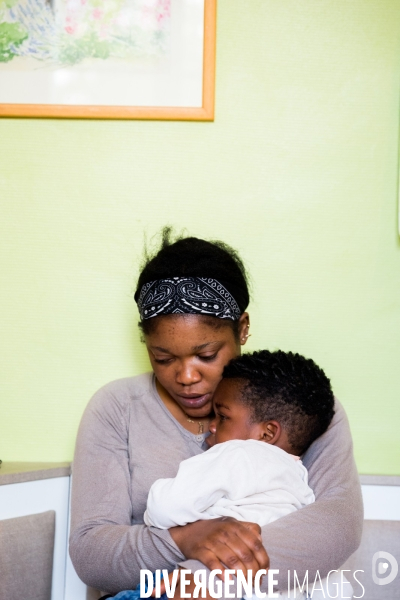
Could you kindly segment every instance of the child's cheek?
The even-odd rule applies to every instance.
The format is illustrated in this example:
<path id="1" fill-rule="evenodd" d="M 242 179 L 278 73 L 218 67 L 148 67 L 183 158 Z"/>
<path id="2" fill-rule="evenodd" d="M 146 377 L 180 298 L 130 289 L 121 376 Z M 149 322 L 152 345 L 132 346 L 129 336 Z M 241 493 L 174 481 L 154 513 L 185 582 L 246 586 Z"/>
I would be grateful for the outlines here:
<path id="1" fill-rule="evenodd" d="M 210 433 L 210 435 L 206 438 L 206 442 L 207 444 L 210 448 L 215 445 L 216 441 L 216 439 L 215 434 Z"/>

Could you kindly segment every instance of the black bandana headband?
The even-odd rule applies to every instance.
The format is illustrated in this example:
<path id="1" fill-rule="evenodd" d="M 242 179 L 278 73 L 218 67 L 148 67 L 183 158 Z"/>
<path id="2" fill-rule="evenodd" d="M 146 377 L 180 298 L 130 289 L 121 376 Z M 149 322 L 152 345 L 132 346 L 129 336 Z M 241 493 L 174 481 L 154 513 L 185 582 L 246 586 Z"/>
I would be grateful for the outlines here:
<path id="1" fill-rule="evenodd" d="M 213 316 L 223 319 L 239 320 L 241 312 L 236 301 L 227 289 L 219 282 L 213 278 L 190 277 L 174 277 L 168 279 L 156 280 L 143 285 L 137 303 L 141 320 L 145 320 L 159 315 L 176 314 L 196 314 Z"/>

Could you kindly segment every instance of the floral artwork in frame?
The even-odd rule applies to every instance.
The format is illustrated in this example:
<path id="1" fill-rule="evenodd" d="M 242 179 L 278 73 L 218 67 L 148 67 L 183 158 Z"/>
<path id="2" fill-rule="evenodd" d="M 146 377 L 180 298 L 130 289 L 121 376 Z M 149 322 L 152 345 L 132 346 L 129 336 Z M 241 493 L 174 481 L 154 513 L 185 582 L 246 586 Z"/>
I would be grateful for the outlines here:
<path id="1" fill-rule="evenodd" d="M 96 118 L 123 118 L 212 120 L 214 111 L 216 0 L 0 0 L 0 116 Z"/>

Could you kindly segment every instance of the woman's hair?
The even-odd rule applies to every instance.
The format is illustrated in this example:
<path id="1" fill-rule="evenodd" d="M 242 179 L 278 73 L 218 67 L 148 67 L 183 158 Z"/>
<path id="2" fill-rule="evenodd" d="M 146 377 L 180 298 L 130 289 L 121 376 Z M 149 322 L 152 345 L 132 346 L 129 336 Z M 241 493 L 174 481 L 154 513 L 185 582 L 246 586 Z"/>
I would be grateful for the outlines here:
<path id="1" fill-rule="evenodd" d="M 244 384 L 241 390 L 242 403 L 250 408 L 252 421 L 257 423 L 272 420 L 278 421 L 285 430 L 294 453 L 303 454 L 313 441 L 326 431 L 334 415 L 334 397 L 329 380 L 321 368 L 316 365 L 312 360 L 290 352 L 277 351 L 273 352 L 263 350 L 232 359 L 224 369 L 222 378 L 242 380 Z"/>
<path id="2" fill-rule="evenodd" d="M 208 241 L 194 237 L 185 237 L 181 235 L 174 235 L 172 227 L 166 226 L 161 230 L 159 246 L 155 252 L 150 254 L 146 246 L 144 252 L 144 258 L 137 284 L 134 300 L 138 300 L 142 287 L 149 282 L 176 277 L 193 277 L 212 278 L 223 284 L 237 302 L 241 313 L 247 308 L 250 299 L 248 279 L 243 262 L 236 251 L 228 245 L 221 241 Z M 215 327 L 227 325 L 232 328 L 236 337 L 238 337 L 238 321 L 233 321 L 229 319 L 222 319 L 212 316 L 199 316 L 208 324 Z M 159 317 L 139 321 L 139 326 L 144 334 L 149 334 L 154 326 L 155 322 Z"/>

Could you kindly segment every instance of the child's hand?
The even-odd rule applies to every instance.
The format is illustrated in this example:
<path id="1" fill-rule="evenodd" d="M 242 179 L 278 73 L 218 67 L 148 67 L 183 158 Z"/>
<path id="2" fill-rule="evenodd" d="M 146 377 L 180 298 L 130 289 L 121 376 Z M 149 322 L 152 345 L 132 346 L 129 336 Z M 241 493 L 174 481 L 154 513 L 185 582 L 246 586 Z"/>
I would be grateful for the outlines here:
<path id="1" fill-rule="evenodd" d="M 161 581 L 160 590 L 162 596 L 166 591 L 165 582 L 163 578 Z M 168 574 L 169 585 L 170 584 L 171 585 L 172 578 L 174 574 L 174 572 L 172 572 Z M 180 579 L 180 571 L 178 571 L 178 574 L 177 578 L 176 583 L 178 586 Z M 154 587 L 150 597 L 155 598 L 155 595 L 156 591 Z"/>

